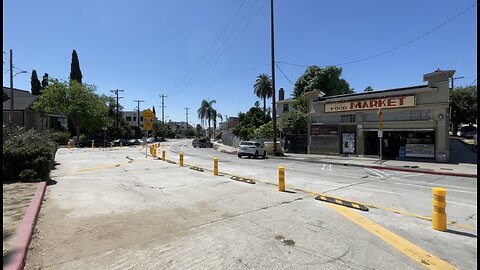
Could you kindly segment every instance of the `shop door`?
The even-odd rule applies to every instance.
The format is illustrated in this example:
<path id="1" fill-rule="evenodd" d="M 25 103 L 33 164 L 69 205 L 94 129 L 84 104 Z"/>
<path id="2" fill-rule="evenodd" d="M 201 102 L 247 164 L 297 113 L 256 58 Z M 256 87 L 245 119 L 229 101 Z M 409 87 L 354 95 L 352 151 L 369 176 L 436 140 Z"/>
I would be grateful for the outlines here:
<path id="1" fill-rule="evenodd" d="M 347 154 L 355 154 L 355 133 L 343 133 L 342 136 L 342 153 Z"/>

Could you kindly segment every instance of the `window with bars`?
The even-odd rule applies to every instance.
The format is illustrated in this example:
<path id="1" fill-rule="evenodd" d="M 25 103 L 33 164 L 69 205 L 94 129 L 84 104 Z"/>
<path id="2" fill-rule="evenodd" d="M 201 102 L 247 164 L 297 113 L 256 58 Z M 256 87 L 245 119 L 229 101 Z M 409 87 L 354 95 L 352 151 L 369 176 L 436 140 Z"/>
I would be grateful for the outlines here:
<path id="1" fill-rule="evenodd" d="M 355 122 L 355 115 L 341 115 L 341 122 Z"/>

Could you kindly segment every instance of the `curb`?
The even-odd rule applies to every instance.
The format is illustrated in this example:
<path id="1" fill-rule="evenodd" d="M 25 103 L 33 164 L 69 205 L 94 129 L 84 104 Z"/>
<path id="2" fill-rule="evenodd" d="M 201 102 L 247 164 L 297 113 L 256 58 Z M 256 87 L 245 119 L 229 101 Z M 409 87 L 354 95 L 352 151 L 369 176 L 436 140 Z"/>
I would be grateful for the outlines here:
<path id="1" fill-rule="evenodd" d="M 45 192 L 46 188 L 46 182 L 40 182 L 34 195 L 30 203 L 22 220 L 21 224 L 17 233 L 17 252 L 16 250 L 13 260 L 3 269 L 10 270 L 20 270 L 24 268 L 28 249 L 36 222 L 38 216 Z"/>

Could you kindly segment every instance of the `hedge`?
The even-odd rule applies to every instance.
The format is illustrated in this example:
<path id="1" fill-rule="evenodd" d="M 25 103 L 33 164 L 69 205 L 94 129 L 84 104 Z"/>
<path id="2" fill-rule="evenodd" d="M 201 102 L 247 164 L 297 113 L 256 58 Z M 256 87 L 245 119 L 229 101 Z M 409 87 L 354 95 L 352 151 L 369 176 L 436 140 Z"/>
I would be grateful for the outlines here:
<path id="1" fill-rule="evenodd" d="M 27 131 L 10 127 L 4 125 L 3 140 L 3 182 L 18 182 L 16 181 L 26 182 L 47 181 L 51 170 L 55 164 L 55 154 L 58 148 L 57 144 L 51 140 L 49 135 L 37 132 L 32 129 Z"/>

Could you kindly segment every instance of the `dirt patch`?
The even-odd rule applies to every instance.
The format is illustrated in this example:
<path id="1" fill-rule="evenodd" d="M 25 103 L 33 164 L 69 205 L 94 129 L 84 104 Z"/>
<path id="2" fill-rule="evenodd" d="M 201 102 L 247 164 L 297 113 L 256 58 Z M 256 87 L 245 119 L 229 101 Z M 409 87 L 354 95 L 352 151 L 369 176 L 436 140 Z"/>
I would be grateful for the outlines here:
<path id="1" fill-rule="evenodd" d="M 15 250 L 15 235 L 19 227 L 28 206 L 37 189 L 38 183 L 13 183 L 11 184 L 3 184 L 3 265 L 5 266 L 10 261 Z"/>

